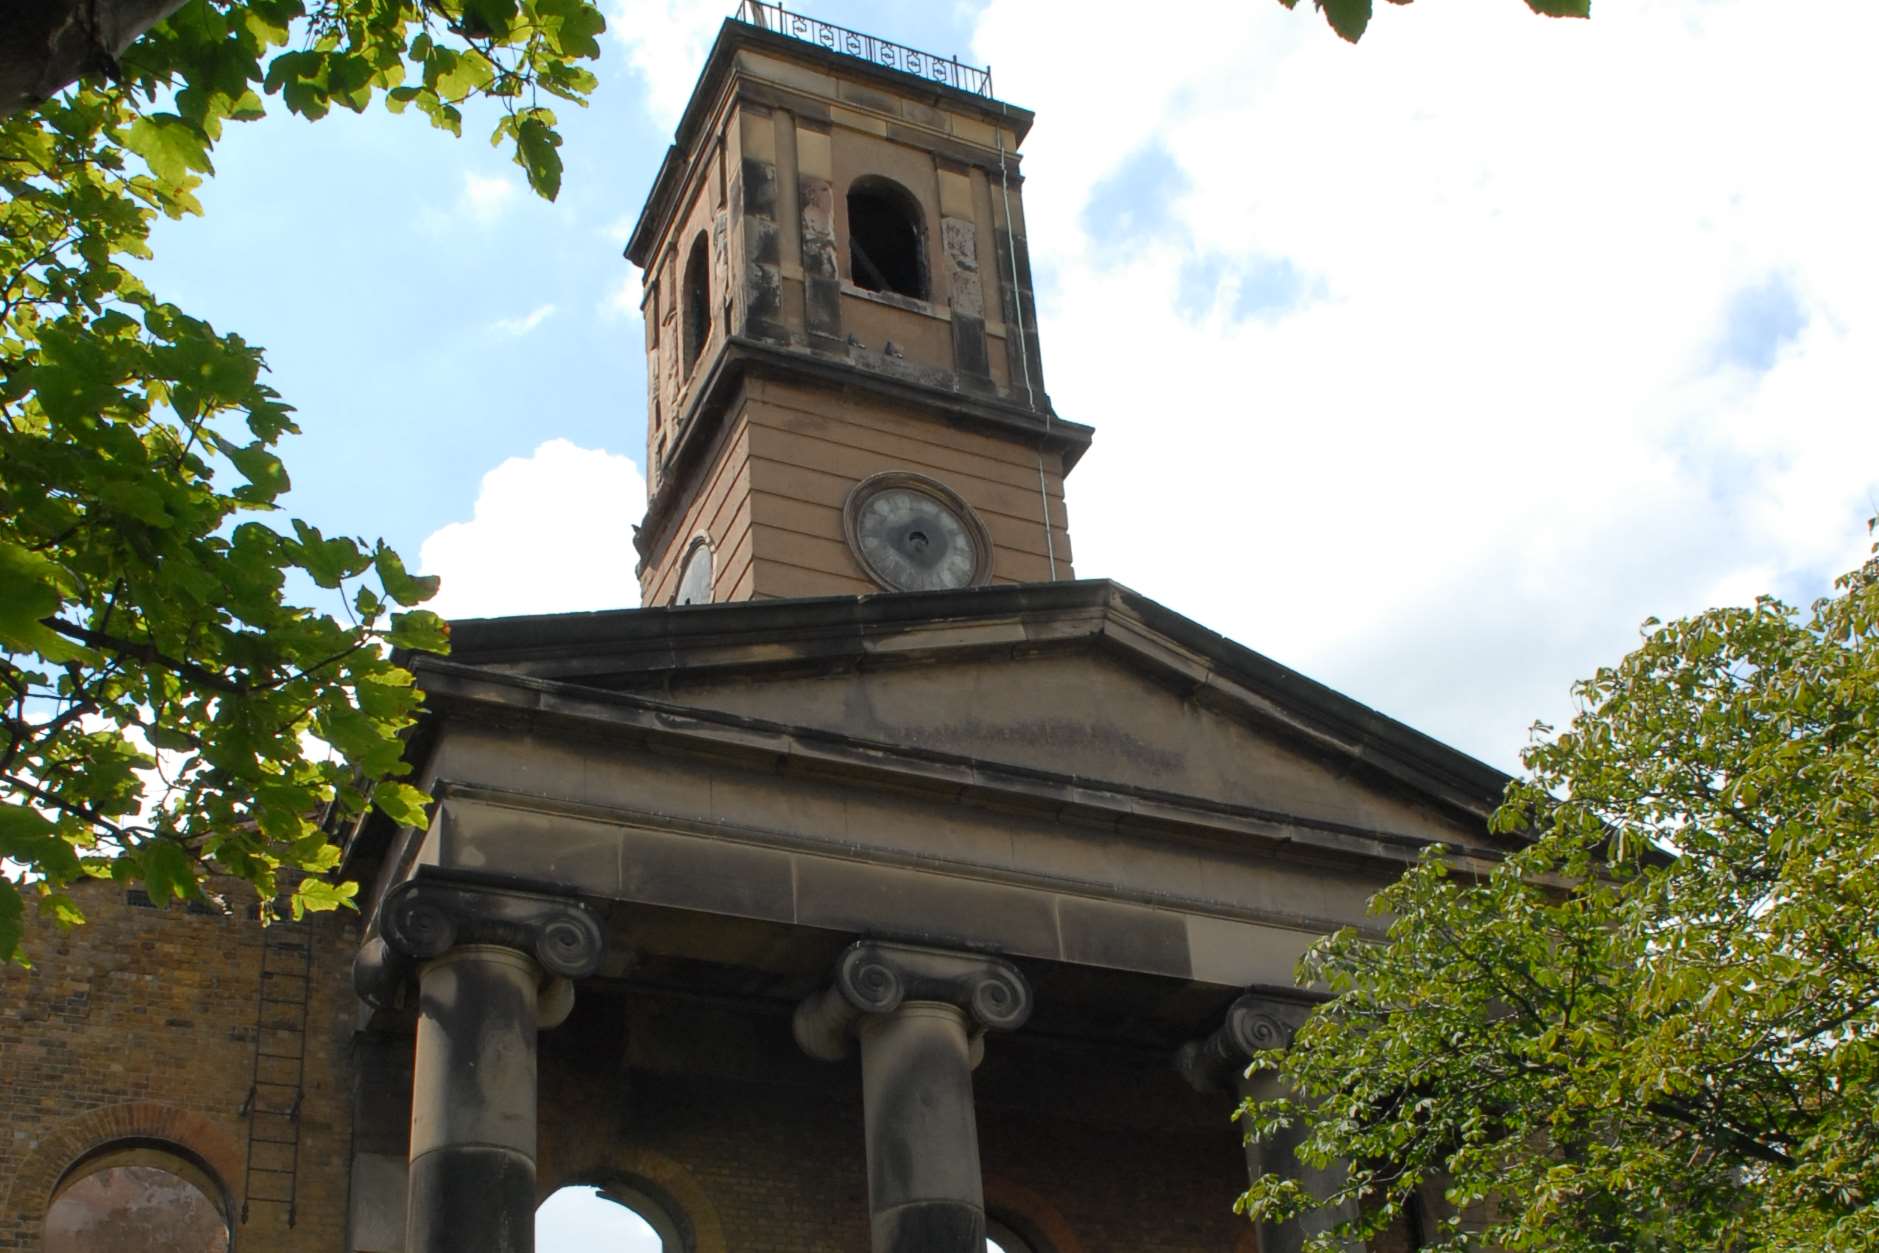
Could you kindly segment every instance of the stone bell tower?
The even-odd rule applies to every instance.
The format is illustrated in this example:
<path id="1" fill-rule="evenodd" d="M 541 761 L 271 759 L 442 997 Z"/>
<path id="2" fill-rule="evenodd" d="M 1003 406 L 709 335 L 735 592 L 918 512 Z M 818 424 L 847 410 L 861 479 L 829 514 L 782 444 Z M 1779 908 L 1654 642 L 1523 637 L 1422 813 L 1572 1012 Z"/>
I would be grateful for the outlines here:
<path id="1" fill-rule="evenodd" d="M 1089 428 L 1057 418 L 1044 387 L 1024 225 L 1018 151 L 1032 115 L 991 97 L 990 73 L 755 3 L 723 26 L 625 251 L 643 271 L 648 382 L 648 509 L 637 539 L 643 605 L 937 589 L 1072 578 L 1062 481 L 1090 440 Z"/>

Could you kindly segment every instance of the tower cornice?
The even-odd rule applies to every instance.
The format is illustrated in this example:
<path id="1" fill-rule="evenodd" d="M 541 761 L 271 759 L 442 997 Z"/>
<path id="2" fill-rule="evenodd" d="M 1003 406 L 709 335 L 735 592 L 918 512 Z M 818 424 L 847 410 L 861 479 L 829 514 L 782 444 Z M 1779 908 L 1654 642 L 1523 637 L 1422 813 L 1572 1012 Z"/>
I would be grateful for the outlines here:
<path id="1" fill-rule="evenodd" d="M 738 392 L 748 379 L 767 376 L 801 379 L 883 399 L 958 427 L 1022 439 L 1050 453 L 1061 454 L 1066 475 L 1092 443 L 1094 428 L 1054 416 L 1047 404 L 1043 412 L 984 396 L 974 396 L 907 378 L 858 369 L 851 363 L 740 336 L 731 336 L 701 385 L 694 388 L 689 409 L 681 416 L 660 484 L 649 499 L 646 513 L 634 540 L 642 562 L 664 542 L 667 532 L 697 484 L 690 470 L 708 451 Z"/>

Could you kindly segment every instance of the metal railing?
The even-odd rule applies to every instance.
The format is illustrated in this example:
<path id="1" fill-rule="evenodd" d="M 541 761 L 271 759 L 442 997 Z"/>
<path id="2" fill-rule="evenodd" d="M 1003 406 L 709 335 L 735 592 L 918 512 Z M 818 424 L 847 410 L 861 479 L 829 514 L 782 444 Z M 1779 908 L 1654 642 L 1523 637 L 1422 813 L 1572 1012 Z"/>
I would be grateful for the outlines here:
<path id="1" fill-rule="evenodd" d="M 737 15 L 738 20 L 879 65 L 989 98 L 993 96 L 991 69 L 962 64 L 956 57 L 944 58 L 870 35 L 853 31 L 786 9 L 782 4 L 763 3 L 759 0 L 740 0 Z"/>

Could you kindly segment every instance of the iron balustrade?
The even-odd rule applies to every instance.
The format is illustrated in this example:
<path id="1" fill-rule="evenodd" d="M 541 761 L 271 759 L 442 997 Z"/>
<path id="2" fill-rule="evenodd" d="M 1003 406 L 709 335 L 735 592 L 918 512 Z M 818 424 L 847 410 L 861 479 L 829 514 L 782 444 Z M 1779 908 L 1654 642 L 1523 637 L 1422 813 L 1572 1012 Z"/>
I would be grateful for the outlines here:
<path id="1" fill-rule="evenodd" d="M 741 0 L 737 15 L 741 21 L 930 81 L 990 98 L 994 95 L 990 67 L 978 68 L 958 61 L 957 56 L 946 58 L 835 25 L 787 9 L 781 4 L 763 3 L 759 0 Z"/>

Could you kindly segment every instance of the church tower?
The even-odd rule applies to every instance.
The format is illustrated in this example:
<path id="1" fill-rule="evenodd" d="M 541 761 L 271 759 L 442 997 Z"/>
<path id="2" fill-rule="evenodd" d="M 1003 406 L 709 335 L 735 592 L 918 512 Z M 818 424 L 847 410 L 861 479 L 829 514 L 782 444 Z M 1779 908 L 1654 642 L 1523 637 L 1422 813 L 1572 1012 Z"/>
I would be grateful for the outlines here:
<path id="1" fill-rule="evenodd" d="M 644 606 L 1051 581 L 1073 578 L 1062 481 L 1092 438 L 1090 428 L 1057 418 L 1044 387 L 1023 215 L 1018 151 L 1033 115 L 993 98 L 989 72 L 750 2 L 722 28 L 625 251 L 643 271 L 648 389 L 647 512 L 636 538 Z"/>

